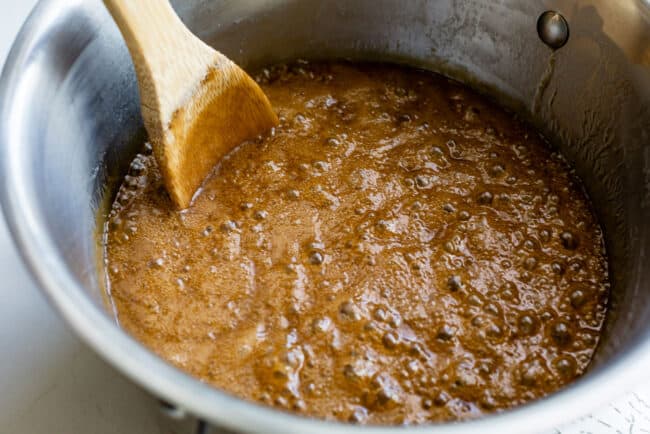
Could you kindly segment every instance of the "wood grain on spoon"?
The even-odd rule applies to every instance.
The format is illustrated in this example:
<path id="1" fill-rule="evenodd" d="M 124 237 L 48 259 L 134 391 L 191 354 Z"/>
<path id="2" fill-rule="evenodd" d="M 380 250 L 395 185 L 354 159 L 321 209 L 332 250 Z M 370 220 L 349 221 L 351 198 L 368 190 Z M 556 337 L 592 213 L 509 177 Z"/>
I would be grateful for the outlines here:
<path id="1" fill-rule="evenodd" d="M 168 0 L 104 0 L 105 4 L 120 28 L 132 57 L 139 85 L 142 115 L 167 189 L 172 200 L 180 208 L 188 207 L 196 191 L 218 161 L 234 147 L 265 132 L 277 124 L 278 120 L 267 98 L 257 84 L 240 68 L 228 58 L 207 45 L 189 31 L 175 13 Z"/>

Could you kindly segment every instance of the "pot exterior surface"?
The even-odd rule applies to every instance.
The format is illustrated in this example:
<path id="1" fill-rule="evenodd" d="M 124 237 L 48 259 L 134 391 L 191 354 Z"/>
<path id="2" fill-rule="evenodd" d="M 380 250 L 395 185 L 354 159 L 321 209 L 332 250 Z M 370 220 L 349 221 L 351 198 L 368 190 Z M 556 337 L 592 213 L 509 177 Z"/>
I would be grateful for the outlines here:
<path id="1" fill-rule="evenodd" d="M 476 429 L 486 433 L 535 432 L 579 416 L 647 377 L 650 354 L 650 261 L 647 250 L 650 245 L 650 6 L 648 0 L 550 0 L 533 2 L 525 0 L 357 0 L 285 0 L 237 1 L 179 0 L 173 3 L 184 21 L 199 36 L 237 62 L 249 68 L 296 58 L 394 61 L 441 72 L 473 86 L 527 117 L 561 149 L 585 184 L 604 229 L 613 280 L 610 311 L 603 338 L 589 373 L 570 387 L 529 405 L 470 422 L 409 427 L 409 432 L 458 433 Z M 102 285 L 98 278 L 97 211 L 115 193 L 106 187 L 124 174 L 146 137 L 142 126 L 135 74 L 120 34 L 100 0 L 44 0 L 38 5 L 16 41 L 0 82 L 0 198 L 16 243 L 40 285 L 76 332 L 101 355 L 151 392 L 219 426 L 245 432 L 324 433 L 396 432 L 404 427 L 363 427 L 306 419 L 248 403 L 203 384 L 165 363 L 120 330 L 105 306 Z M 537 37 L 537 18 L 546 10 L 560 10 L 569 25 L 569 41 L 554 52 Z"/>

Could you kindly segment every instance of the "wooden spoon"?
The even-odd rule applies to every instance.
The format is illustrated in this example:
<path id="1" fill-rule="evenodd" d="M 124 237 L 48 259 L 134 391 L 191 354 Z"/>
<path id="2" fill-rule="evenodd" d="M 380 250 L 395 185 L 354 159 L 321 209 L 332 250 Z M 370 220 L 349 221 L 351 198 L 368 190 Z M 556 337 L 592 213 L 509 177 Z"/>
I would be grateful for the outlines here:
<path id="1" fill-rule="evenodd" d="M 188 207 L 196 191 L 218 161 L 234 147 L 265 132 L 279 122 L 267 98 L 257 84 L 240 68 L 229 59 L 204 43 L 190 32 L 175 13 L 168 0 L 104 0 L 105 4 L 119 27 L 131 54 L 138 79 L 143 119 L 166 187 L 173 202 L 180 208 Z"/>

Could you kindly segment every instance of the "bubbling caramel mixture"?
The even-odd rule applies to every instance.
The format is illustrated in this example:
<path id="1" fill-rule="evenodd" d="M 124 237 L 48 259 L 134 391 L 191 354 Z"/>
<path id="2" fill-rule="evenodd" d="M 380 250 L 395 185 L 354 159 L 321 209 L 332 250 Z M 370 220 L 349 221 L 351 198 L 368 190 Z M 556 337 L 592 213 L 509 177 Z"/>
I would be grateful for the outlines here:
<path id="1" fill-rule="evenodd" d="M 240 397 L 310 416 L 373 424 L 396 424 L 465 419 L 515 406 L 555 391 L 582 374 L 590 362 L 606 312 L 608 275 L 601 231 L 582 188 L 561 156 L 551 150 L 536 132 L 459 84 L 429 73 L 392 66 L 301 62 L 264 71 L 258 78 L 281 118 L 281 125 L 268 137 L 240 145 L 217 167 L 190 209 L 174 212 L 153 160 L 146 152 L 136 158 L 113 207 L 105 234 L 105 259 L 110 296 L 121 326 L 164 359 L 206 382 Z"/>

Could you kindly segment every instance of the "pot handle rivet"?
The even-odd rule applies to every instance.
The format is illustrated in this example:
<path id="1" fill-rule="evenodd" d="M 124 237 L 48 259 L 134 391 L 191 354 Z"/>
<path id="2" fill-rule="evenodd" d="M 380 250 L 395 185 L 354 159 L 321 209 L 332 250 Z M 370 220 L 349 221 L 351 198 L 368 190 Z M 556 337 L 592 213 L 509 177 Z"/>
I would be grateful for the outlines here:
<path id="1" fill-rule="evenodd" d="M 539 16 L 537 23 L 537 31 L 540 38 L 547 46 L 554 50 L 558 49 L 565 45 L 569 38 L 569 25 L 565 18 L 558 11 L 546 11 Z"/>

